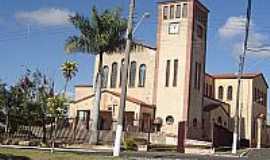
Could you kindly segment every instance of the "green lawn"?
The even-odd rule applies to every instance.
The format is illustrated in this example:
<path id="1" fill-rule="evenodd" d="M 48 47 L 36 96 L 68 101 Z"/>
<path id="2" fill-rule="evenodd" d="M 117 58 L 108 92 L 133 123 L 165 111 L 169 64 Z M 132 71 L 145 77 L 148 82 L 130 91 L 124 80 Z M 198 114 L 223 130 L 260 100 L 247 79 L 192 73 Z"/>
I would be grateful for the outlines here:
<path id="1" fill-rule="evenodd" d="M 0 160 L 107 160 L 111 159 L 120 160 L 120 159 L 109 157 L 101 156 L 97 156 L 84 154 L 74 153 L 58 152 L 52 153 L 43 151 L 31 150 L 14 149 L 10 149 L 0 148 Z"/>

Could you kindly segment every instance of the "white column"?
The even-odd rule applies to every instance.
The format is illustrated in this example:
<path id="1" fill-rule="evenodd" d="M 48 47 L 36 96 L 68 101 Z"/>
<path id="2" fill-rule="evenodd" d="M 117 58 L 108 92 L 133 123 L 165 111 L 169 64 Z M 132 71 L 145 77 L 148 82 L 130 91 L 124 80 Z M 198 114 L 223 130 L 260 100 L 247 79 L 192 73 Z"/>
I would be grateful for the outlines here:
<path id="1" fill-rule="evenodd" d="M 263 120 L 260 116 L 258 119 L 257 117 L 257 149 L 260 149 L 261 147 L 262 133 L 262 126 Z"/>

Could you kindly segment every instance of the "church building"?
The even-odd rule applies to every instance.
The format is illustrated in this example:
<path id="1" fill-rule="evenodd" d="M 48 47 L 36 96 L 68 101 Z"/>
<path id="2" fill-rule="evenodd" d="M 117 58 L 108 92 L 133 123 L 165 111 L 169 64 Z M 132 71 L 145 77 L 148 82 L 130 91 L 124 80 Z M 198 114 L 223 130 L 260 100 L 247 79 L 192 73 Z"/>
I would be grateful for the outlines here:
<path id="1" fill-rule="evenodd" d="M 154 132 L 159 133 L 169 138 L 163 143 L 170 144 L 176 144 L 179 131 L 179 124 L 181 121 L 184 125 L 185 138 L 189 139 L 202 140 L 207 141 L 211 140 L 211 129 L 215 123 L 231 131 L 233 130 L 233 123 L 232 119 L 235 114 L 237 82 L 237 75 L 232 73 L 220 74 L 211 74 L 205 72 L 207 45 L 207 34 L 208 14 L 209 10 L 201 3 L 197 0 L 171 0 L 158 2 L 158 9 L 157 38 L 156 47 L 140 42 L 135 43 L 131 52 L 128 79 L 128 91 L 124 119 L 124 129 L 127 131 L 142 132 L 146 132 L 154 128 Z M 245 73 L 242 78 L 242 83 L 240 97 L 240 132 L 241 138 L 249 141 L 250 146 L 256 144 L 257 136 L 257 118 L 262 115 L 267 116 L 267 93 L 268 85 L 262 73 Z M 101 118 L 100 130 L 115 130 L 120 102 L 121 82 L 124 59 L 124 52 L 103 55 L 103 76 L 100 120 Z M 87 124 L 91 123 L 91 111 L 94 105 L 95 90 L 92 85 L 77 85 L 75 88 L 75 97 L 74 101 L 69 108 L 69 117 L 74 118 L 76 117 Z M 262 134 L 262 142 L 267 143 L 268 139 L 266 127 L 263 127 Z M 93 73 L 97 72 L 99 58 L 97 55 Z M 95 76 L 92 81 L 95 82 Z"/>

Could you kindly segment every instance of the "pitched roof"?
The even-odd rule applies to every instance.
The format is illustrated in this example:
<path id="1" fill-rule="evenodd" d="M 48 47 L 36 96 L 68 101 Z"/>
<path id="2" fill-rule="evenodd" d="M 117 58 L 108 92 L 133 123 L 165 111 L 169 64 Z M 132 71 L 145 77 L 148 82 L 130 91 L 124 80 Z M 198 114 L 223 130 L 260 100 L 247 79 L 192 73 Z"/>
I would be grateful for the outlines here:
<path id="1" fill-rule="evenodd" d="M 150 107 L 154 107 L 154 105 L 148 104 L 144 102 L 143 101 L 133 97 L 129 96 L 127 96 L 127 101 L 129 101 L 137 104 L 146 106 Z M 107 93 L 111 94 L 120 98 L 120 96 L 121 94 L 117 92 L 107 90 L 103 90 L 102 93 L 103 95 L 103 93 Z M 74 103 L 78 103 L 82 101 L 86 100 L 95 96 L 95 94 L 94 94 L 87 96 L 75 101 L 72 102 Z"/>
<path id="2" fill-rule="evenodd" d="M 203 111 L 205 112 L 209 112 L 220 107 L 221 107 L 222 110 L 229 116 L 230 116 L 229 111 L 227 111 L 224 107 L 224 105 L 228 105 L 230 106 L 228 103 L 220 101 L 220 100 L 213 98 L 208 97 L 204 97 L 204 101 L 211 101 L 211 102 L 203 106 Z"/>
<path id="3" fill-rule="evenodd" d="M 261 76 L 267 87 L 268 88 L 269 88 L 268 84 L 263 74 L 264 73 L 258 72 L 254 72 L 256 73 L 244 73 L 241 78 L 244 79 L 253 79 L 258 77 Z M 223 74 L 218 74 L 210 75 L 215 79 L 237 79 L 238 77 L 239 76 L 235 73 L 227 73 Z"/>
<path id="4" fill-rule="evenodd" d="M 133 40 L 133 42 L 134 44 L 142 46 L 149 49 L 155 50 L 158 49 L 154 46 L 153 46 L 150 44 L 140 40 Z"/>

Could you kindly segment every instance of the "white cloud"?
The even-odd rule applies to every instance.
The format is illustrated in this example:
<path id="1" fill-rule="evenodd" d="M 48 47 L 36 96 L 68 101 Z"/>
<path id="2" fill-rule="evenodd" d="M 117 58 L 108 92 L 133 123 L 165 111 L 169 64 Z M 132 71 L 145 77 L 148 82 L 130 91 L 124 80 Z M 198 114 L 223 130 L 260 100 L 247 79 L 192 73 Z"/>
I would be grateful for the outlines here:
<path id="1" fill-rule="evenodd" d="M 245 24 L 246 20 L 243 16 L 240 16 L 236 17 L 229 17 L 226 22 L 223 26 L 219 28 L 218 32 L 220 37 L 223 41 L 227 42 L 231 45 L 232 51 L 234 54 L 238 55 L 242 53 L 243 51 L 243 40 L 245 32 Z M 248 48 L 257 48 L 262 46 L 269 41 L 269 37 L 266 36 L 262 33 L 255 31 L 256 25 L 252 23 L 251 24 L 249 37 L 248 44 Z M 270 56 L 270 52 L 268 51 L 262 51 L 258 52 L 250 51 L 247 53 L 252 56 L 261 57 Z"/>
<path id="2" fill-rule="evenodd" d="M 224 25 L 220 28 L 219 29 L 218 31 L 221 38 L 232 38 L 232 37 L 240 35 L 244 33 L 245 25 L 245 21 L 246 21 L 244 17 L 242 16 L 238 16 L 240 17 L 229 17 Z"/>
<path id="3" fill-rule="evenodd" d="M 17 20 L 18 21 L 24 23 L 29 23 L 41 25 L 46 26 L 65 25 L 69 24 L 68 19 L 70 15 L 74 15 L 74 13 L 66 9 L 52 8 L 45 8 L 37 10 L 28 12 L 24 11 L 20 12 L 17 12 L 15 16 Z"/>

